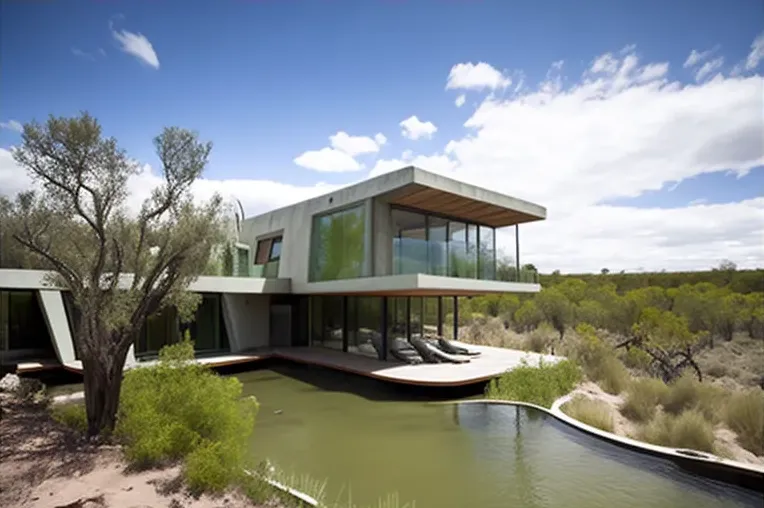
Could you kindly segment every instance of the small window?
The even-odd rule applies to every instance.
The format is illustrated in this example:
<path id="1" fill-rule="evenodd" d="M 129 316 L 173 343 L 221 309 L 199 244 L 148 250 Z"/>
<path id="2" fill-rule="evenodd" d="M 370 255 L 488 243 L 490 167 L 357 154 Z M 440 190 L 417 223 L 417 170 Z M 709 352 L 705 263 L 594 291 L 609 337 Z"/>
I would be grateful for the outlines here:
<path id="1" fill-rule="evenodd" d="M 278 237 L 273 239 L 271 246 L 270 252 L 269 261 L 275 261 L 280 259 L 281 250 L 282 244 L 282 237 Z"/>
<path id="2" fill-rule="evenodd" d="M 254 264 L 259 265 L 267 263 L 268 261 L 271 248 L 271 238 L 259 241 L 258 243 Z"/>

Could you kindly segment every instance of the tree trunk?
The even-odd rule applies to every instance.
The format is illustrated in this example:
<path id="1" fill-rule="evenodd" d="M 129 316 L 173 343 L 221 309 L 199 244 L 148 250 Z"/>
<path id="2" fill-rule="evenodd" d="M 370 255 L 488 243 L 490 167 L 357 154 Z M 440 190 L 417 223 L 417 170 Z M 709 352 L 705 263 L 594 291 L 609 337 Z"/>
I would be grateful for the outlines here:
<path id="1" fill-rule="evenodd" d="M 86 410 L 88 423 L 88 435 L 92 437 L 111 433 L 115 426 L 121 388 L 124 364 L 129 346 L 113 349 L 109 346 L 110 342 L 109 338 L 101 338 L 94 341 L 102 349 L 85 355 L 82 359 Z"/>

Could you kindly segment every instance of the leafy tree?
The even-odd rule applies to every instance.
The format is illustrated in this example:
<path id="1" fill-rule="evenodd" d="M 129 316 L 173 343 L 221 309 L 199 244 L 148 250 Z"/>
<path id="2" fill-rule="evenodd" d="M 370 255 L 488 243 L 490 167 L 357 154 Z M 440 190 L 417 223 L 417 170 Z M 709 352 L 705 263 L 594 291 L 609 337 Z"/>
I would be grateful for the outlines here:
<path id="1" fill-rule="evenodd" d="M 760 292 L 745 294 L 745 305 L 741 312 L 741 320 L 750 337 L 764 339 L 764 293 Z"/>
<path id="2" fill-rule="evenodd" d="M 670 312 L 651 307 L 643 311 L 638 322 L 633 326 L 633 338 L 626 346 L 634 346 L 646 352 L 652 359 L 653 365 L 665 382 L 669 382 L 679 377 L 687 366 L 692 367 L 700 381 L 702 381 L 702 372 L 693 358 L 700 348 L 699 334 L 690 331 L 686 318 Z"/>
<path id="3" fill-rule="evenodd" d="M 608 324 L 608 311 L 599 301 L 586 299 L 580 302 L 580 303 L 575 310 L 576 321 L 579 323 L 587 323 L 597 328 L 606 328 Z"/>
<path id="4" fill-rule="evenodd" d="M 747 302 L 745 295 L 734 293 L 723 294 L 718 296 L 713 317 L 714 325 L 714 331 L 727 341 L 732 341 L 734 333 L 743 320 Z"/>
<path id="5" fill-rule="evenodd" d="M 611 271 L 607 268 L 602 268 L 601 271 L 601 275 L 608 275 L 610 272 Z"/>
<path id="6" fill-rule="evenodd" d="M 535 300 L 536 304 L 543 315 L 545 320 L 551 324 L 560 335 L 560 339 L 563 339 L 566 328 L 572 323 L 573 315 L 573 306 L 564 293 L 563 293 L 555 287 L 551 288 L 544 288 L 536 295 Z"/>
<path id="7" fill-rule="evenodd" d="M 585 298 L 587 290 L 587 284 L 582 280 L 574 278 L 570 278 L 555 286 L 555 289 L 561 292 L 572 304 L 577 305 Z"/>
<path id="8" fill-rule="evenodd" d="M 533 300 L 526 300 L 518 309 L 514 314 L 514 322 L 518 331 L 530 331 L 538 327 L 545 317 Z"/>
<path id="9" fill-rule="evenodd" d="M 21 145 L 12 153 L 16 162 L 26 169 L 39 186 L 38 190 L 19 194 L 9 213 L 13 238 L 51 272 L 48 281 L 72 292 L 74 310 L 81 316 L 74 332 L 74 342 L 83 365 L 85 398 L 89 435 L 113 430 L 119 401 L 125 358 L 147 317 L 169 306 L 175 306 L 183 320 L 189 319 L 199 302 L 199 296 L 186 291 L 187 287 L 206 266 L 212 245 L 221 240 L 221 199 L 217 196 L 202 206 L 193 203 L 190 188 L 206 166 L 212 144 L 200 142 L 196 134 L 179 128 L 167 128 L 153 140 L 165 179 L 143 204 L 136 216 L 127 209 L 128 181 L 140 168 L 118 146 L 115 139 L 103 137 L 99 123 L 86 113 L 74 118 L 51 118 L 43 125 L 32 123 L 25 125 Z"/>

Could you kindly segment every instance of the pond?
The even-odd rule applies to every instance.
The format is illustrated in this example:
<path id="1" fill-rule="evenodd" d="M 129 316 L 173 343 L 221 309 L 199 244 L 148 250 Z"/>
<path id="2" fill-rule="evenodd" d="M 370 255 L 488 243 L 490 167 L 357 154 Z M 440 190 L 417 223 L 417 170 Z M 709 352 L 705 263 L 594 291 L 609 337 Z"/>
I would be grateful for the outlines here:
<path id="1" fill-rule="evenodd" d="M 252 371 L 236 375 L 244 384 L 245 393 L 257 396 L 261 406 L 252 442 L 253 451 L 259 459 L 267 458 L 288 471 L 328 481 L 328 501 L 347 499 L 348 491 L 357 505 L 373 504 L 384 494 L 398 493 L 402 501 L 415 501 L 418 508 L 464 508 L 549 507 L 564 506 L 568 508 L 655 507 L 689 508 L 761 506 L 761 494 L 694 476 L 670 462 L 630 452 L 580 433 L 539 411 L 520 407 L 479 404 L 438 404 L 421 394 L 412 396 L 409 390 L 346 374 L 296 366 L 278 366 L 268 370 Z"/>

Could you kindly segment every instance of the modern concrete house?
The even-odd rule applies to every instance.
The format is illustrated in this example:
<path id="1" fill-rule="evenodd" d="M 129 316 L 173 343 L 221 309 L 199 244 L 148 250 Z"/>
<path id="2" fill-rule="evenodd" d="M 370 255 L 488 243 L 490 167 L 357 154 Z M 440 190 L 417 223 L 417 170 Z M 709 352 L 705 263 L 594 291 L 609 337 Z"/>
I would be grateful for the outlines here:
<path id="1" fill-rule="evenodd" d="M 327 353 L 334 363 L 355 363 L 375 372 L 398 361 L 389 354 L 393 341 L 427 333 L 454 340 L 459 310 L 457 297 L 499 293 L 533 293 L 541 289 L 533 273 L 524 273 L 519 264 L 519 224 L 545 219 L 544 207 L 408 166 L 313 199 L 243 220 L 235 247 L 233 276 L 201 276 L 190 287 L 204 297 L 193 323 L 181 324 L 172 309 L 150 318 L 128 358 L 129 363 L 153 358 L 162 345 L 176 341 L 183 328 L 189 328 L 200 357 L 211 363 L 229 363 L 300 351 L 305 361 L 321 363 L 321 355 Z M 43 285 L 44 271 L 0 269 L 0 362 L 28 370 L 54 365 L 80 369 L 70 333 L 75 316 L 67 292 Z M 516 268 L 498 280 L 496 266 L 496 231 L 500 227 L 514 235 Z M 410 369 L 429 366 L 404 366 Z"/>

